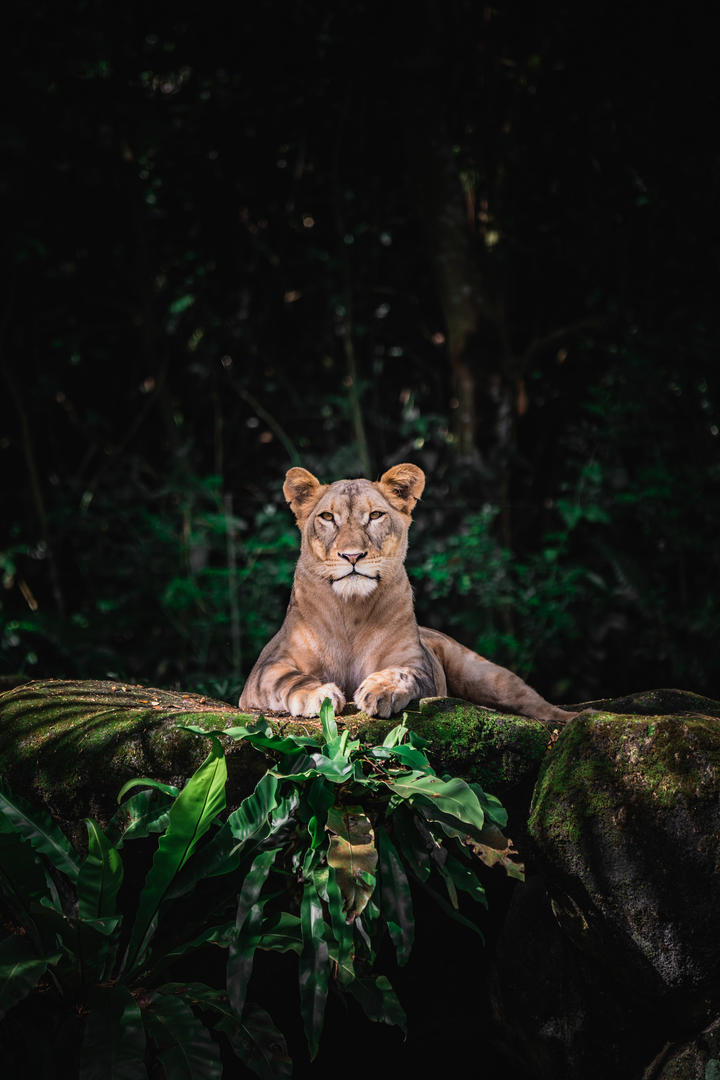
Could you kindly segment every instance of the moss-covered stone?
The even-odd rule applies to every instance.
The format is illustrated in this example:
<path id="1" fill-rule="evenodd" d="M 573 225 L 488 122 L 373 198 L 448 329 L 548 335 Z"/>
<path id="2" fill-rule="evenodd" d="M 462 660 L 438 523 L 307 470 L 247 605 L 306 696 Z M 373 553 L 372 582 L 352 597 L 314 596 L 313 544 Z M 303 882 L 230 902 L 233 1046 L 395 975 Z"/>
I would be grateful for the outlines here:
<path id="1" fill-rule="evenodd" d="M 588 1080 L 649 1076 L 678 1080 L 711 1075 L 717 1055 L 705 1032 L 673 1055 L 670 1043 L 684 1044 L 688 1036 L 712 1023 L 720 1010 L 720 916 L 716 902 L 720 857 L 720 704 L 680 691 L 648 691 L 622 699 L 588 703 L 601 711 L 578 716 L 567 725 L 541 765 L 529 825 L 529 880 L 515 891 L 498 946 L 493 1003 L 510 1048 L 528 1063 L 527 1074 L 552 1080 L 558 1076 Z"/>
<path id="2" fill-rule="evenodd" d="M 449 698 L 428 698 L 407 709 L 407 725 L 429 743 L 429 752 L 439 770 L 474 779 L 488 790 L 495 792 L 499 788 L 508 789 L 534 782 L 542 759 L 549 745 L 550 736 L 546 727 L 540 722 L 531 718 L 501 713 L 457 699 Z M 383 721 L 360 714 L 342 717 L 353 733 L 368 743 L 380 741 L 397 720 Z"/>
<path id="3" fill-rule="evenodd" d="M 720 957 L 720 914 L 715 900 L 720 864 L 720 722 L 716 717 L 689 712 L 677 716 L 597 714 L 580 716 L 568 725 L 542 767 L 535 790 L 529 827 L 544 872 L 560 895 L 564 889 L 593 925 L 601 915 L 609 940 L 621 941 L 626 965 L 634 956 L 668 987 L 693 987 L 716 979 Z"/>
<path id="4" fill-rule="evenodd" d="M 422 700 L 407 709 L 407 725 L 428 743 L 427 753 L 436 771 L 475 781 L 502 801 L 508 812 L 510 830 L 516 842 L 523 836 L 533 788 L 540 765 L 550 745 L 551 734 L 541 722 L 531 718 L 502 713 L 458 699 L 433 697 Z M 398 719 L 380 720 L 359 714 L 342 716 L 353 734 L 369 744 L 381 741 Z"/>
<path id="5" fill-rule="evenodd" d="M 229 704 L 197 695 L 129 685 L 119 682 L 50 680 L 23 684 L 0 695 L 0 772 L 17 792 L 44 802 L 63 826 L 73 831 L 87 814 L 104 822 L 114 811 L 116 793 L 128 779 L 144 775 L 176 784 L 193 772 L 207 753 L 207 743 L 196 735 L 180 730 L 179 724 L 193 724 L 208 728 L 226 728 L 242 722 L 243 713 Z M 474 779 L 501 797 L 521 791 L 523 819 L 536 773 L 548 743 L 548 731 L 536 720 L 499 714 L 455 699 L 426 699 L 408 711 L 408 725 L 429 742 L 429 753 L 437 769 Z M 246 744 L 228 741 L 229 797 L 235 803 L 248 792 L 267 765 L 265 757 Z M 338 720 L 368 745 L 380 742 L 400 718 L 374 719 L 349 706 Z M 308 734 L 319 730 L 319 721 L 268 713 L 268 720 L 277 731 Z"/>
<path id="6" fill-rule="evenodd" d="M 661 688 L 637 692 L 619 697 L 600 699 L 565 707 L 577 710 L 594 709 L 607 712 L 638 715 L 676 715 L 691 712 L 720 718 L 720 702 L 689 691 L 669 688 Z"/>
<path id="7" fill-rule="evenodd" d="M 85 815 L 104 822 L 114 811 L 117 792 L 130 777 L 146 776 L 176 784 L 192 773 L 208 752 L 206 741 L 180 729 L 179 724 L 194 724 L 208 728 L 230 726 L 238 721 L 238 710 L 198 695 L 178 693 L 111 682 L 52 680 L 26 683 L 0 695 L 0 771 L 17 793 L 39 800 L 49 808 L 62 825 L 74 834 Z M 250 777 L 262 770 L 262 758 L 256 754 L 258 765 L 253 770 L 251 757 L 245 751 L 242 766 L 228 769 L 236 779 L 249 774 L 241 788 L 250 786 Z"/>

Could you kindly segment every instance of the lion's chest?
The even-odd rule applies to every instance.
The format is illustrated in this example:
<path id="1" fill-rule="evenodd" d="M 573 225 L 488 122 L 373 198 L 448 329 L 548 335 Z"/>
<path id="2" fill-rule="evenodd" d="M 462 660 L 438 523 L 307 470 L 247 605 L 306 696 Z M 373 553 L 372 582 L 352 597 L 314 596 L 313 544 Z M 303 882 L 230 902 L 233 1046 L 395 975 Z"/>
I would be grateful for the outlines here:
<path id="1" fill-rule="evenodd" d="M 313 673 L 324 682 L 334 682 L 343 692 L 348 699 L 352 699 L 354 692 L 367 676 L 383 665 L 377 661 L 383 650 L 377 648 L 377 640 L 371 640 L 373 636 L 351 627 L 334 628 L 333 633 L 317 635 L 313 644 Z"/>
<path id="2" fill-rule="evenodd" d="M 376 670 L 375 666 L 369 663 L 366 653 L 351 642 L 340 643 L 333 641 L 326 645 L 322 659 L 322 680 L 335 683 L 343 692 L 348 699 L 352 699 L 355 690 L 372 671 Z"/>

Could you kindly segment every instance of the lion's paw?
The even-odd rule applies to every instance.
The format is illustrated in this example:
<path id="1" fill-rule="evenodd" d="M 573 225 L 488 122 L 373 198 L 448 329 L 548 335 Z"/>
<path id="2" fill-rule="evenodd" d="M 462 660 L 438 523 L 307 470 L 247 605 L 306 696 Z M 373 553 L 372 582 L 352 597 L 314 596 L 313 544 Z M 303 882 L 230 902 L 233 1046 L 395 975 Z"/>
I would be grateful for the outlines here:
<path id="1" fill-rule="evenodd" d="M 298 691 L 290 696 L 289 709 L 292 716 L 318 717 L 324 699 L 329 698 L 336 716 L 341 712 L 345 704 L 345 698 L 341 690 L 333 683 L 327 683 L 308 691 Z"/>
<path id="2" fill-rule="evenodd" d="M 416 695 L 416 679 L 411 673 L 401 668 L 387 668 L 368 676 L 355 691 L 354 700 L 359 709 L 368 715 L 387 718 L 403 709 Z"/>

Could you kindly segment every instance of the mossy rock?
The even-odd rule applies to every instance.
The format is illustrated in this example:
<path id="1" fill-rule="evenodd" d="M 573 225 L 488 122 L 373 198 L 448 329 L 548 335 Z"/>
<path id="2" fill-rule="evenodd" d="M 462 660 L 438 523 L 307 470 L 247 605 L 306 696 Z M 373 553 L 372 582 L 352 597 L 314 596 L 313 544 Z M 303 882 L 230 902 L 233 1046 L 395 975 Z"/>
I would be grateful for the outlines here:
<path id="1" fill-rule="evenodd" d="M 567 725 L 542 763 L 533 799 L 525 857 L 533 873 L 514 892 L 498 945 L 493 1002 L 509 1050 L 527 1063 L 527 1075 L 549 1080 L 562 1075 L 570 1080 L 635 1080 L 642 1075 L 672 1080 L 711 1075 L 716 1053 L 707 1052 L 705 1035 L 683 1046 L 689 1036 L 711 1024 L 720 1010 L 720 917 L 716 900 L 720 850 L 720 704 L 680 690 L 658 690 L 587 704 L 603 711 L 578 716 Z M 662 1072 L 662 1063 L 673 1049 L 678 1051 Z"/>
<path id="2" fill-rule="evenodd" d="M 712 713 L 687 711 L 679 715 L 636 715 L 601 712 L 577 717 L 565 728 L 542 768 L 535 790 L 529 828 L 540 865 L 557 899 L 559 917 L 572 912 L 566 927 L 581 946 L 604 954 L 608 963 L 621 963 L 626 971 L 633 967 L 663 989 L 697 990 L 708 986 L 715 994 L 720 966 L 720 909 L 716 901 L 720 854 L 720 705 L 712 702 Z"/>
<path id="3" fill-rule="evenodd" d="M 209 751 L 205 740 L 180 728 L 183 723 L 221 729 L 238 724 L 244 714 L 231 705 L 194 694 L 168 691 L 116 682 L 51 680 L 26 683 L 0 695 L 0 771 L 17 793 L 44 803 L 63 826 L 74 833 L 85 815 L 104 822 L 113 814 L 117 792 L 128 779 L 144 776 L 176 784 L 192 773 Z M 408 711 L 408 724 L 427 741 L 436 769 L 475 779 L 502 798 L 512 792 L 523 791 L 521 815 L 525 817 L 534 780 L 548 744 L 548 731 L 537 721 L 497 713 L 453 699 L 425 699 Z M 265 757 L 247 743 L 227 741 L 230 803 L 236 803 L 250 791 L 269 763 Z M 399 719 L 374 719 L 349 707 L 338 721 L 368 744 L 380 742 Z M 308 733 L 319 729 L 320 722 L 267 713 L 270 724 L 281 732 Z"/>
<path id="4" fill-rule="evenodd" d="M 23 684 L 0 695 L 0 773 L 16 793 L 43 803 L 75 839 L 85 815 L 104 823 L 113 814 L 119 789 L 128 779 L 145 775 L 176 785 L 193 772 L 207 754 L 207 743 L 196 735 L 181 730 L 177 725 L 190 723 L 208 727 L 231 726 L 239 714 L 228 705 L 197 695 L 176 693 L 116 682 L 50 680 Z"/>
<path id="5" fill-rule="evenodd" d="M 621 714 L 644 715 L 678 715 L 688 713 L 694 713 L 720 718 L 720 702 L 686 690 L 667 688 L 661 688 L 637 692 L 613 698 L 600 699 L 564 707 L 578 711 L 590 709 Z"/>

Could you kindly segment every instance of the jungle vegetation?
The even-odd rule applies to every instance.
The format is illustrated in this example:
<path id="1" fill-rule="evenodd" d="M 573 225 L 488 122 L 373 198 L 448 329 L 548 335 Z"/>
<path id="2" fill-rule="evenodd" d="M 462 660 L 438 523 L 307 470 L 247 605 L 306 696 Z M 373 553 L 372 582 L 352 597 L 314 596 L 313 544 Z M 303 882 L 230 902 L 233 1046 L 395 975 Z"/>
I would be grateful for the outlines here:
<path id="1" fill-rule="evenodd" d="M 573 702 L 665 684 L 720 697 L 716 661 L 720 439 L 717 356 L 718 152 L 703 119 L 716 94 L 709 35 L 690 10 L 639 5 L 484 5 L 465 0 L 431 0 L 414 11 L 366 0 L 336 6 L 303 0 L 235 6 L 11 3 L 7 23 L 12 100 L 3 120 L 3 286 L 0 303 L 0 670 L 5 678 L 112 677 L 234 698 L 258 651 L 283 618 L 299 539 L 280 492 L 285 469 L 300 463 L 327 481 L 350 474 L 376 477 L 392 463 L 411 459 L 427 471 L 428 485 L 413 527 L 409 560 L 419 618 L 516 670 L 552 700 Z"/>

